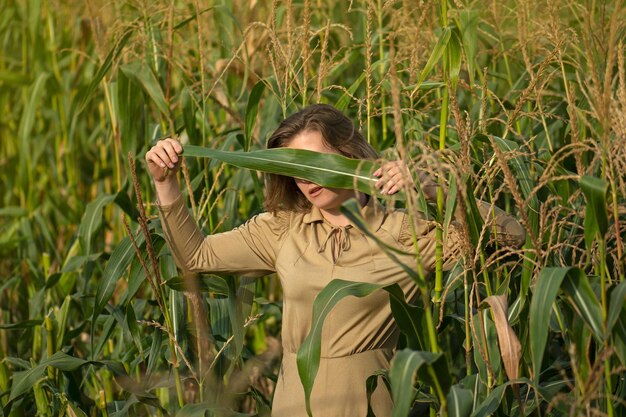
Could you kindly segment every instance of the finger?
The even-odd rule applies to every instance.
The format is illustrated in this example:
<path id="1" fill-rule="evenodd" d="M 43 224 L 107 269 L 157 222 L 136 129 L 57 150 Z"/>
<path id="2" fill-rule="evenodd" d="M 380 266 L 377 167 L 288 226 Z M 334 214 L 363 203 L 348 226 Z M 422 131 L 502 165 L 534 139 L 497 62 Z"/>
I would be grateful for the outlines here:
<path id="1" fill-rule="evenodd" d="M 375 172 L 374 170 L 373 176 L 378 177 L 382 175 L 382 168 L 378 168 Z"/>
<path id="2" fill-rule="evenodd" d="M 170 159 L 173 163 L 177 163 L 179 158 L 178 159 L 178 154 L 175 149 L 174 145 L 171 140 L 170 141 L 166 141 L 162 144 L 162 148 L 166 151 Z"/>
<path id="3" fill-rule="evenodd" d="M 388 194 L 393 194 L 397 193 L 400 189 L 397 184 L 393 186 L 392 186 L 388 192 Z"/>
<path id="4" fill-rule="evenodd" d="M 395 174 L 391 179 L 396 185 L 400 186 L 400 187 L 404 185 L 406 181 L 406 178 L 403 174 L 403 173 L 398 172 L 400 173 Z"/>
<path id="5" fill-rule="evenodd" d="M 157 156 L 165 163 L 167 167 L 172 168 L 174 168 L 175 164 L 172 160 L 167 150 L 160 146 L 161 147 L 157 147 L 154 151 Z"/>
<path id="6" fill-rule="evenodd" d="M 166 168 L 166 163 L 162 159 L 157 153 L 153 151 L 149 151 L 146 155 L 146 159 L 148 163 L 151 163 L 162 168 Z"/>
<path id="7" fill-rule="evenodd" d="M 381 176 L 379 177 L 378 184 L 381 184 L 381 186 L 387 182 L 391 179 L 392 175 L 390 175 L 388 171 L 384 170 L 381 172 Z"/>
<path id="8" fill-rule="evenodd" d="M 182 146 L 179 141 L 172 138 L 171 138 L 164 139 L 168 142 L 167 143 L 171 144 L 174 150 L 178 155 L 182 154 L 183 150 Z"/>
<path id="9" fill-rule="evenodd" d="M 395 184 L 392 180 L 386 182 L 383 188 L 383 194 L 389 194 L 389 193 L 391 189 Z"/>

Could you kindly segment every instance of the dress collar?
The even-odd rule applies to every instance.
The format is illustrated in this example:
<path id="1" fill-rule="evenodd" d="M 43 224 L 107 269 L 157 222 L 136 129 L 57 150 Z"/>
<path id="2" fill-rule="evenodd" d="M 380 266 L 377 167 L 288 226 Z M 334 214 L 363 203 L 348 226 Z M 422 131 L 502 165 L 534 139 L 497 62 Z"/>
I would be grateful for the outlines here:
<path id="1" fill-rule="evenodd" d="M 380 204 L 376 198 L 370 196 L 366 205 L 361 210 L 361 215 L 371 230 L 375 232 L 380 228 L 387 214 L 385 207 Z M 325 220 L 319 208 L 312 206 L 311 210 L 305 214 L 304 213 L 303 222 L 308 224 L 316 222 L 324 222 Z M 356 228 L 356 226 L 351 221 L 351 225 Z"/>

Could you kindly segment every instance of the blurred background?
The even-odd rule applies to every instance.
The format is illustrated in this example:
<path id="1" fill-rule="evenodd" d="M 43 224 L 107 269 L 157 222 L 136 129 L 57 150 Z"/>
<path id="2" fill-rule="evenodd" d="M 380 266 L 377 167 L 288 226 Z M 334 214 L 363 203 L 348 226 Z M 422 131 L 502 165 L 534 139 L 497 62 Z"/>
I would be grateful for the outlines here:
<path id="1" fill-rule="evenodd" d="M 626 6 L 623 1 L 575 0 L 470 1 L 466 0 L 284 0 L 264 1 L 0 0 L 0 406 L 0 416 L 112 415 L 268 415 L 280 358 L 281 288 L 275 276 L 252 280 L 231 277 L 180 277 L 163 239 L 143 155 L 156 140 L 175 135 L 185 143 L 232 151 L 259 150 L 283 118 L 306 105 L 321 102 L 335 105 L 353 119 L 369 142 L 387 159 L 402 159 L 431 173 L 448 197 L 423 210 L 442 225 L 449 224 L 456 201 L 487 200 L 516 216 L 528 233 L 524 247 L 511 253 L 488 243 L 489 232 L 469 202 L 465 207 L 466 257 L 450 272 L 435 271 L 422 286 L 419 309 L 432 315 L 413 337 L 426 341 L 428 328 L 436 330 L 436 343 L 413 346 L 408 332 L 398 348 L 434 353 L 448 365 L 437 368 L 437 384 L 422 378 L 390 381 L 395 390 L 439 415 L 624 415 L 626 411 L 626 299 L 624 242 L 626 226 L 626 85 L 625 55 Z M 181 181 L 194 216 L 207 234 L 228 230 L 263 209 L 263 176 L 213 160 L 188 158 Z M 500 296 L 509 307 L 500 313 L 484 298 Z M 407 208 L 420 199 L 407 189 Z"/>

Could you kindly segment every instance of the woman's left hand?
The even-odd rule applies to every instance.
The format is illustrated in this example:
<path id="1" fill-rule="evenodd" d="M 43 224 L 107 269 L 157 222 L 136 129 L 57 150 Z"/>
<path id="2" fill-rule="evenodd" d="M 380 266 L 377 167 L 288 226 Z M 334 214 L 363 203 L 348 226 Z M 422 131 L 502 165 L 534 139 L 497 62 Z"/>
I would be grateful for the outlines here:
<path id="1" fill-rule="evenodd" d="M 381 194 L 391 195 L 396 193 L 402 189 L 407 185 L 413 186 L 413 180 L 407 165 L 401 161 L 391 161 L 383 164 L 381 168 L 378 169 L 372 174 L 379 179 L 376 183 L 376 187 L 381 190 Z"/>
<path id="2" fill-rule="evenodd" d="M 377 169 L 372 175 L 379 178 L 375 186 L 381 190 L 381 194 L 386 195 L 395 194 L 406 186 L 415 187 L 415 183 L 408 167 L 404 162 L 398 160 L 384 163 L 381 168 Z M 426 199 L 432 201 L 436 201 L 437 195 L 437 184 L 431 176 L 427 172 L 420 169 L 416 169 L 417 179 Z"/>

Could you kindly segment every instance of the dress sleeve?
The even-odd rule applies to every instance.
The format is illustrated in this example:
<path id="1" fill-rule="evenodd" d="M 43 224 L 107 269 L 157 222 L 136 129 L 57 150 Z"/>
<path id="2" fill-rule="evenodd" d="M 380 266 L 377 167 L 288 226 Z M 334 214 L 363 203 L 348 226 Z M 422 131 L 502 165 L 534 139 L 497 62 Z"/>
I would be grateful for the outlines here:
<path id="1" fill-rule="evenodd" d="M 423 268 L 430 271 L 434 271 L 436 262 L 436 222 L 423 219 L 421 216 L 416 216 L 412 225 L 410 216 L 406 213 L 403 220 L 398 240 L 400 244 L 409 250 L 415 251 Z M 453 221 L 444 236 L 443 249 L 443 269 L 447 270 L 451 269 L 462 254 L 462 240 L 460 236 L 460 228 Z M 414 244 L 412 228 L 414 229 L 417 246 L 417 249 Z"/>
<path id="2" fill-rule="evenodd" d="M 517 219 L 495 206 L 483 201 L 477 201 L 479 211 L 483 220 L 491 230 L 491 235 L 499 244 L 516 248 L 522 246 L 526 238 L 526 234 L 524 229 Z"/>
<path id="3" fill-rule="evenodd" d="M 520 247 L 525 241 L 525 230 L 515 218 L 497 207 L 482 201 L 477 201 L 480 214 L 484 222 L 491 232 L 491 236 L 498 244 L 513 247 Z M 430 271 L 435 269 L 436 256 L 435 252 L 436 244 L 436 222 L 428 221 L 419 216 L 415 216 L 414 224 L 418 253 L 423 266 Z M 449 270 L 463 253 L 463 242 L 461 225 L 453 220 L 444 236 L 443 249 L 443 270 Z M 406 247 L 414 247 L 410 219 L 407 213 L 403 221 L 398 241 Z"/>
<path id="4" fill-rule="evenodd" d="M 191 272 L 208 272 L 241 275 L 259 277 L 275 271 L 275 260 L 281 238 L 287 231 L 289 222 L 288 213 L 280 213 L 276 215 L 269 213 L 263 213 L 253 217 L 241 226 L 227 232 L 204 236 L 187 208 L 181 195 L 171 205 L 158 205 L 163 230 L 170 249 L 179 267 L 184 270 Z"/>

